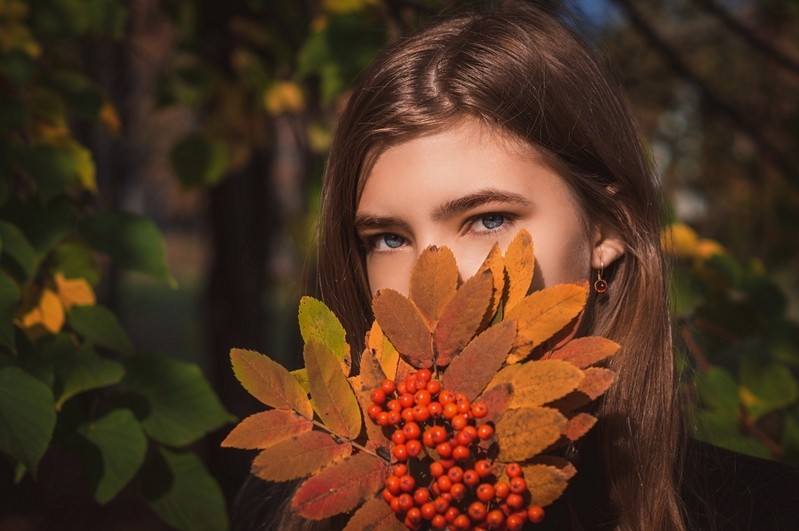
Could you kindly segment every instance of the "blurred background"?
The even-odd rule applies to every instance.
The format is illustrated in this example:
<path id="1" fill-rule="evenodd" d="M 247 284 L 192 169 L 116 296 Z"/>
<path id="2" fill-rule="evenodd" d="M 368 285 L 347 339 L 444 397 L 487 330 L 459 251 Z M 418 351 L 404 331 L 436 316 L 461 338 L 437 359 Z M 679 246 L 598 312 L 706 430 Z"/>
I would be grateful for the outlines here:
<path id="1" fill-rule="evenodd" d="M 0 444 L 0 529 L 131 528 L 225 529 L 231 498 L 247 473 L 251 453 L 217 447 L 236 420 L 261 409 L 233 377 L 228 355 L 231 346 L 259 350 L 293 370 L 301 364 L 301 342 L 295 316 L 300 295 L 315 293 L 314 240 L 321 174 L 337 116 L 353 79 L 386 43 L 463 2 L 429 0 L 0 0 L 0 321 Z M 629 95 L 660 177 L 671 217 L 663 241 L 674 262 L 674 323 L 688 414 L 696 436 L 733 449 L 799 465 L 799 31 L 799 4 L 794 0 L 540 0 L 540 4 L 569 8 L 580 32 L 606 56 L 611 71 Z M 180 438 L 181 419 L 199 415 L 193 406 L 208 413 Z M 123 473 L 109 477 L 110 462 L 122 463 Z M 31 429 L 21 418 L 50 418 Z"/>

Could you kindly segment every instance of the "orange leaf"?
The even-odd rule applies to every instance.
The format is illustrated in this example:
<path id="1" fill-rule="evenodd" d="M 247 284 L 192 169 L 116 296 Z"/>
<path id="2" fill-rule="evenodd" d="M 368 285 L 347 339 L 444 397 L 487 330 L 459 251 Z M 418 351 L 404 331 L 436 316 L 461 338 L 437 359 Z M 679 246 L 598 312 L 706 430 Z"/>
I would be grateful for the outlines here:
<path id="1" fill-rule="evenodd" d="M 488 315 L 493 316 L 495 315 L 502 299 L 505 288 L 505 270 L 504 261 L 498 243 L 495 243 L 478 271 L 479 274 L 487 270 L 491 271 L 493 278 L 493 294 L 491 303 L 488 311 Z"/>
<path id="2" fill-rule="evenodd" d="M 443 367 L 448 365 L 456 354 L 462 350 L 469 341 L 473 338 L 485 321 L 492 300 L 493 286 L 493 277 L 491 271 L 486 270 L 473 276 L 462 285 L 445 309 L 434 331 L 434 340 L 438 356 L 436 361 L 437 365 Z M 402 348 L 397 345 L 401 353 Z"/>
<path id="3" fill-rule="evenodd" d="M 359 377 L 360 376 L 364 387 L 373 389 L 380 386 L 385 379 L 387 378 L 380 364 L 377 360 L 373 352 L 369 350 L 365 350 L 361 356 Z"/>
<path id="4" fill-rule="evenodd" d="M 539 360 L 509 366 L 497 373 L 490 385 L 506 383 L 510 384 L 512 388 L 511 407 L 532 407 L 542 405 L 558 399 L 566 395 L 575 389 L 584 378 L 582 371 L 572 364 L 561 360 Z"/>
<path id="5" fill-rule="evenodd" d="M 68 279 L 61 272 L 57 272 L 54 277 L 54 281 L 58 295 L 64 307 L 68 311 L 72 306 L 79 305 L 92 305 L 96 304 L 95 294 L 91 286 L 84 278 Z"/>
<path id="6" fill-rule="evenodd" d="M 314 407 L 323 422 L 333 433 L 353 440 L 360 434 L 362 423 L 360 408 L 354 393 L 341 369 L 340 363 L 335 354 L 323 343 L 316 339 L 312 339 L 304 345 L 303 354 L 313 401 Z"/>
<path id="7" fill-rule="evenodd" d="M 354 514 L 343 531 L 406 531 L 407 529 L 401 522 L 385 501 L 381 498 L 372 498 L 362 505 Z"/>
<path id="8" fill-rule="evenodd" d="M 393 345 L 415 368 L 426 368 L 432 366 L 434 358 L 431 333 L 421 313 L 414 303 L 396 291 L 389 289 L 384 289 L 379 291 L 372 301 L 374 314 L 380 326 Z"/>
<path id="9" fill-rule="evenodd" d="M 65 313 L 61 302 L 55 292 L 47 288 L 43 289 L 35 306 L 22 316 L 20 320 L 20 326 L 25 329 L 34 329 L 38 327 L 50 333 L 56 333 L 61 330 L 65 320 Z"/>
<path id="10" fill-rule="evenodd" d="M 534 275 L 534 247 L 531 235 L 523 228 L 514 238 L 506 250 L 504 259 L 505 267 L 508 277 L 508 296 L 505 308 L 506 313 L 526 296 L 530 288 Z"/>
<path id="11" fill-rule="evenodd" d="M 365 420 L 364 425 L 366 430 L 367 440 L 365 444 L 366 448 L 376 451 L 379 447 L 390 449 L 390 440 L 388 439 L 380 426 L 370 420 Z M 355 392 L 356 397 L 360 405 L 363 415 L 363 419 L 367 418 L 366 412 L 369 406 L 373 403 L 370 397 L 370 393 L 376 386 L 365 386 L 362 374 L 350 378 L 349 380 Z"/>
<path id="12" fill-rule="evenodd" d="M 233 447 L 243 449 L 264 449 L 290 437 L 311 430 L 313 426 L 310 421 L 289 411 L 275 409 L 254 414 L 242 420 L 228 435 L 220 445 L 224 447 Z"/>
<path id="13" fill-rule="evenodd" d="M 513 343 L 516 332 L 516 324 L 512 321 L 502 321 L 484 331 L 468 344 L 458 356 L 456 356 L 441 378 L 443 387 L 464 393 L 471 402 L 481 393 L 493 376 L 499 369 L 504 361 Z"/>
<path id="14" fill-rule="evenodd" d="M 550 505 L 562 495 L 568 485 L 568 481 L 573 476 L 574 472 L 573 467 L 564 469 L 546 465 L 538 464 L 526 465 L 522 467 L 523 473 L 529 490 L 531 494 L 531 504 L 543 507 Z"/>
<path id="15" fill-rule="evenodd" d="M 501 384 L 492 387 L 479 396 L 479 400 L 487 404 L 488 410 L 488 415 L 482 419 L 485 422 L 495 422 L 506 410 L 511 398 L 511 386 L 508 384 Z"/>
<path id="16" fill-rule="evenodd" d="M 562 433 L 568 421 L 557 409 L 538 407 L 525 407 L 506 410 L 496 423 L 496 432 L 500 449 L 499 460 L 505 462 L 521 461 L 531 458 L 559 440 Z"/>
<path id="17" fill-rule="evenodd" d="M 516 350 L 524 349 L 529 350 L 544 342 L 566 326 L 578 315 L 585 305 L 588 292 L 587 283 L 583 282 L 579 284 L 563 284 L 537 291 L 525 297 L 505 314 L 505 319 L 516 319 L 518 323 L 517 341 L 514 346 Z"/>
<path id="18" fill-rule="evenodd" d="M 268 481 L 286 481 L 303 477 L 310 475 L 327 465 L 351 454 L 352 448 L 351 443 L 338 443 L 331 435 L 318 431 L 309 431 L 284 440 L 260 452 L 253 461 L 251 471 L 255 476 Z"/>
<path id="19" fill-rule="evenodd" d="M 431 328 L 435 326 L 447 304 L 456 293 L 458 281 L 458 271 L 454 255 L 449 248 L 430 246 L 419 257 L 412 271 L 410 282 L 410 298 L 417 306 Z"/>
<path id="20" fill-rule="evenodd" d="M 604 393 L 612 384 L 615 380 L 616 376 L 614 372 L 608 369 L 596 367 L 590 367 L 584 370 L 585 377 L 578 387 L 577 390 L 587 396 L 592 400 L 596 399 Z"/>
<path id="21" fill-rule="evenodd" d="M 597 418 L 587 413 L 583 412 L 579 413 L 569 420 L 563 434 L 565 436 L 572 441 L 576 441 L 588 432 L 597 422 Z"/>
<path id="22" fill-rule="evenodd" d="M 387 464 L 381 459 L 366 453 L 361 452 L 335 464 L 328 466 L 299 486 L 291 502 L 291 507 L 296 513 L 308 519 L 319 520 L 350 510 L 382 488 L 389 471 Z"/>
<path id="23" fill-rule="evenodd" d="M 313 418 L 313 408 L 306 394 L 294 376 L 281 365 L 264 355 L 254 351 L 234 348 L 229 351 L 235 375 L 245 389 L 258 400 L 268 406 L 279 409 L 292 409 L 309 420 Z"/>
<path id="24" fill-rule="evenodd" d="M 619 350 L 620 346 L 614 341 L 604 338 L 595 336 L 574 339 L 567 343 L 562 347 L 554 351 L 549 355 L 548 359 L 559 359 L 568 361 L 580 368 L 585 368 L 601 361 L 613 355 Z"/>
<path id="25" fill-rule="evenodd" d="M 395 379 L 399 358 L 399 354 L 392 344 L 385 336 L 378 322 L 375 319 L 370 330 L 367 334 L 367 348 L 374 353 L 374 357 L 378 360 L 383 371 L 387 378 L 393 380 Z"/>

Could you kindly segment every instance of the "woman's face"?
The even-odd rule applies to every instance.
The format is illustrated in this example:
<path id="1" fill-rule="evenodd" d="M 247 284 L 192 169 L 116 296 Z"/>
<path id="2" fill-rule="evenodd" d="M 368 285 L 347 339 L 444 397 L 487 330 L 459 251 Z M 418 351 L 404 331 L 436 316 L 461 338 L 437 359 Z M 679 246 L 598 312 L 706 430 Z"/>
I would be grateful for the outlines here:
<path id="1" fill-rule="evenodd" d="M 420 253 L 430 245 L 448 246 L 456 257 L 461 277 L 466 279 L 475 273 L 496 241 L 504 251 L 519 229 L 525 228 L 533 235 L 536 263 L 534 289 L 587 278 L 593 263 L 598 269 L 601 258 L 606 265 L 616 257 L 612 250 L 602 250 L 601 232 L 591 227 L 573 192 L 564 179 L 546 163 L 538 151 L 511 141 L 473 120 L 465 120 L 442 132 L 414 139 L 389 148 L 378 157 L 366 179 L 356 212 L 356 229 L 366 249 L 366 266 L 372 294 L 383 288 L 392 288 L 407 295 L 411 271 Z"/>

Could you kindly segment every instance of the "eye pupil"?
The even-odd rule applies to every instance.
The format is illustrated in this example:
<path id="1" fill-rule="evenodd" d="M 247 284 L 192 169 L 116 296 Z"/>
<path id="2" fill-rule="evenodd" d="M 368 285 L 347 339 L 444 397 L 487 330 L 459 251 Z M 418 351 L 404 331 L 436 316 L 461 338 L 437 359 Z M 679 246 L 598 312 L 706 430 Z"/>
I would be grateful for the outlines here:
<path id="1" fill-rule="evenodd" d="M 384 241 L 386 245 L 390 248 L 397 248 L 401 247 L 404 242 L 404 238 L 397 235 L 392 234 L 388 234 L 384 236 Z"/>
<path id="2" fill-rule="evenodd" d="M 499 214 L 490 214 L 482 217 L 482 224 L 488 229 L 494 229 L 500 226 L 504 223 L 504 217 Z"/>

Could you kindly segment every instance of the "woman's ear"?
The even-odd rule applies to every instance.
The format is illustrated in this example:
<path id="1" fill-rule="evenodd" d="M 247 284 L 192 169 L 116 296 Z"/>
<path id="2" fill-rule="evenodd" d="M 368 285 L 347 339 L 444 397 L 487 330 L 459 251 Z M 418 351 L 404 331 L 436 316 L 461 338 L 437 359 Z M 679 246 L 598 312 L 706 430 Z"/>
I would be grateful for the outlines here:
<path id="1" fill-rule="evenodd" d="M 624 254 L 626 246 L 618 231 L 614 228 L 606 227 L 601 227 L 596 236 L 592 250 L 591 259 L 591 267 L 594 269 L 601 269 L 607 267 Z"/>

